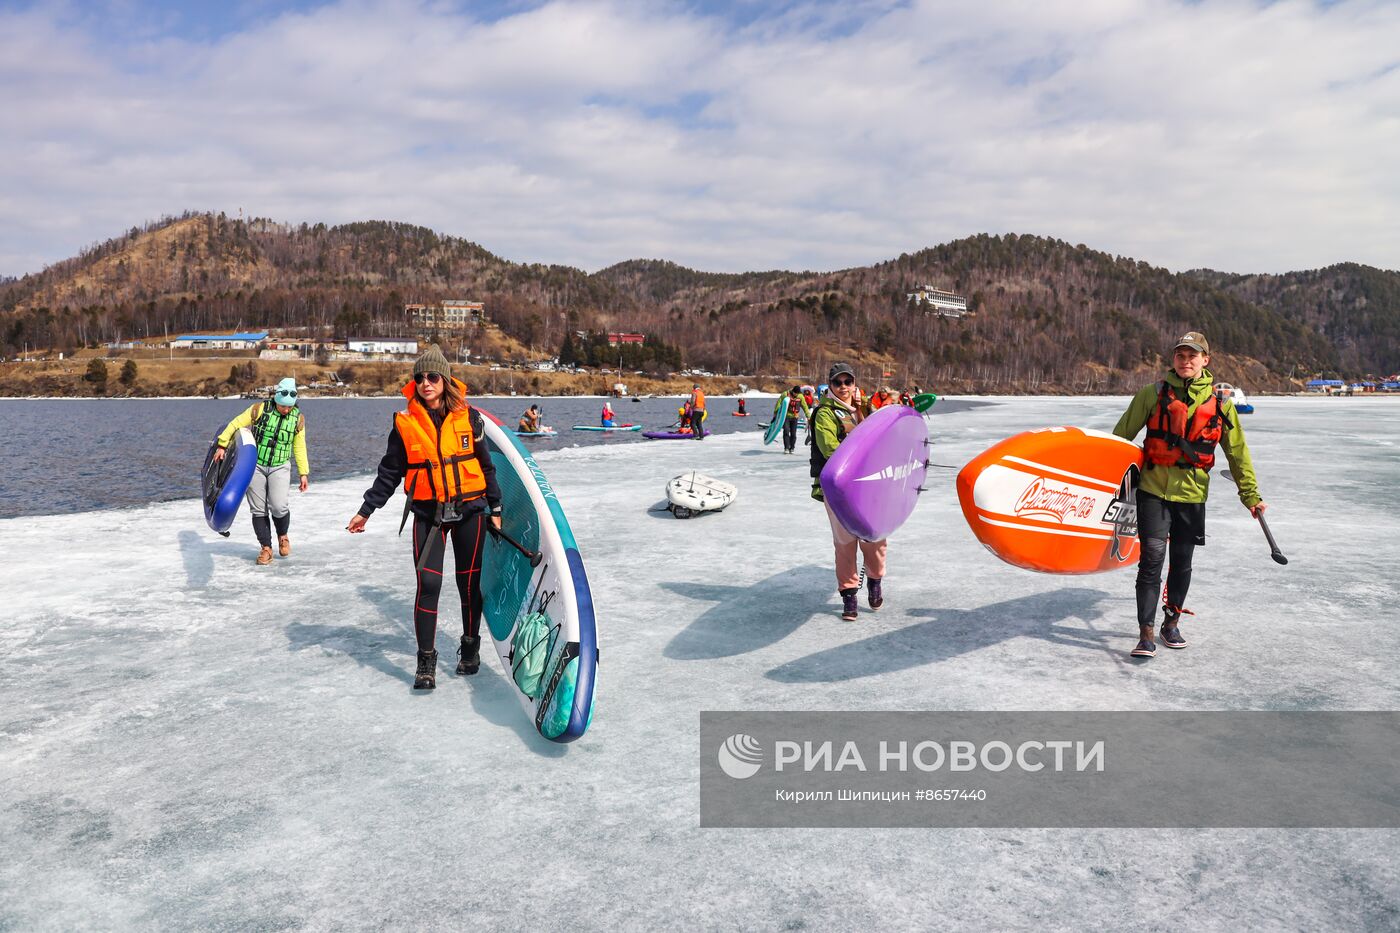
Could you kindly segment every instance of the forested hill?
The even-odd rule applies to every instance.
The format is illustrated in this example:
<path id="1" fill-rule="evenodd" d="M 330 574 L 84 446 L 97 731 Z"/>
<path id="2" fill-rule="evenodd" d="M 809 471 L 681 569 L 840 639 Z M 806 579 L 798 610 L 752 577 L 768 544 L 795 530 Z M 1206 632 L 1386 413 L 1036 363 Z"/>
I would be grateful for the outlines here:
<path id="1" fill-rule="evenodd" d="M 1190 274 L 1249 302 L 1273 309 L 1291 320 L 1299 321 L 1328 339 L 1337 349 L 1340 369 L 1351 372 L 1392 374 L 1400 370 L 1400 273 L 1352 263 L 1343 263 L 1316 270 L 1275 275 L 1237 275 L 1205 271 Z"/>
<path id="2" fill-rule="evenodd" d="M 786 272 L 781 270 L 732 274 L 699 272 L 665 260 L 645 259 L 624 261 L 599 271 L 596 276 L 639 303 L 665 303 L 687 295 L 692 297 L 700 292 L 731 291 L 781 283 L 791 283 L 812 274 Z"/>
<path id="3" fill-rule="evenodd" d="M 838 356 L 905 381 L 957 391 L 1123 391 L 1158 369 L 1173 338 L 1190 329 L 1205 330 L 1217 350 L 1212 366 L 1218 377 L 1260 389 L 1286 389 L 1289 375 L 1390 373 L 1399 368 L 1400 290 L 1397 274 L 1353 265 L 1271 278 L 1204 272 L 1180 274 L 1057 240 L 1027 235 L 974 236 L 866 267 L 829 272 L 705 273 L 660 260 L 631 260 L 591 274 L 566 266 L 512 263 L 467 240 L 408 224 L 375 221 L 328 227 L 190 214 L 134 229 L 38 273 L 0 284 L 0 355 L 13 355 L 22 345 L 61 348 L 182 331 L 308 327 L 339 336 L 405 333 L 404 303 L 449 298 L 483 299 L 494 323 L 537 358 L 556 354 L 573 331 L 644 331 L 657 354 L 628 356 L 629 368 L 675 366 L 677 346 L 686 366 L 725 372 L 812 377 Z M 975 313 L 955 321 L 910 307 L 906 294 L 925 284 L 964 293 Z"/>

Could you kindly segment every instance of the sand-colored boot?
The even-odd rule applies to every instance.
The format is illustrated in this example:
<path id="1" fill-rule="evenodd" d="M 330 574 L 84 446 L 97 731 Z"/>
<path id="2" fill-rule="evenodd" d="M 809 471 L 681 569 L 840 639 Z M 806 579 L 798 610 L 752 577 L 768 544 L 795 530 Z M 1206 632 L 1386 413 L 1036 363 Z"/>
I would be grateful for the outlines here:
<path id="1" fill-rule="evenodd" d="M 285 558 L 291 554 L 291 547 L 288 535 L 280 535 L 278 541 L 278 545 L 280 556 Z"/>
<path id="2" fill-rule="evenodd" d="M 266 565 L 271 563 L 273 559 L 273 549 L 269 546 L 263 546 L 260 551 L 256 561 L 257 565 Z"/>

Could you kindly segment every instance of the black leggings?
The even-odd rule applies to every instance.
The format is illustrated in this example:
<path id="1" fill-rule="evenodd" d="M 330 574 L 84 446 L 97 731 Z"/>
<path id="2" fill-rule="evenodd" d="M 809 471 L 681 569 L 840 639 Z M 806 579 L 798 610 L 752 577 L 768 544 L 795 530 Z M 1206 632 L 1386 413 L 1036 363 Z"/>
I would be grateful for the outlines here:
<path id="1" fill-rule="evenodd" d="M 461 604 L 464 635 L 477 638 L 483 605 L 480 582 L 484 540 L 488 518 L 484 512 L 476 512 L 452 524 L 436 525 L 415 514 L 413 530 L 415 568 L 426 541 L 429 552 L 422 570 L 417 572 L 417 590 L 414 607 L 414 621 L 418 650 L 426 652 L 434 648 L 442 573 L 447 538 L 451 536 L 457 583 Z"/>
<path id="2" fill-rule="evenodd" d="M 1155 625 L 1157 608 L 1161 601 L 1162 564 L 1169 557 L 1165 600 L 1167 605 L 1179 609 L 1183 606 L 1191 581 L 1194 547 L 1204 544 L 1205 503 L 1184 503 L 1167 501 L 1138 490 L 1137 495 L 1137 520 L 1141 551 L 1136 582 L 1136 599 L 1139 626 Z"/>
<path id="3" fill-rule="evenodd" d="M 783 425 L 782 432 L 784 447 L 786 451 L 791 451 L 795 448 L 797 431 L 797 420 L 794 418 L 786 418 Z"/>
<path id="4" fill-rule="evenodd" d="M 269 523 L 269 516 L 252 514 L 252 523 L 257 539 L 261 546 L 271 547 L 272 541 L 272 529 L 274 525 L 278 537 L 288 535 L 290 520 L 290 512 L 280 516 L 272 515 Z"/>

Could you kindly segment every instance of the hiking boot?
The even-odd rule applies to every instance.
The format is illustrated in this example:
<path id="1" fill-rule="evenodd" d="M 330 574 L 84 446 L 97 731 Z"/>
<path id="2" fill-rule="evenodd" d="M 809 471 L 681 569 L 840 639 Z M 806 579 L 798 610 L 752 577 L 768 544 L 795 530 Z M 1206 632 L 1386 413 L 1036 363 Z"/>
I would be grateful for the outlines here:
<path id="1" fill-rule="evenodd" d="M 880 609 L 883 603 L 883 597 L 881 583 L 881 579 L 867 578 L 868 600 L 868 605 L 872 611 Z"/>
<path id="2" fill-rule="evenodd" d="M 435 689 L 435 667 L 437 659 L 436 649 L 428 652 L 417 651 L 417 666 L 414 689 L 419 690 L 430 690 Z"/>
<path id="3" fill-rule="evenodd" d="M 843 608 L 842 619 L 848 621 L 855 621 L 858 617 L 858 607 L 857 600 L 858 588 L 848 588 L 840 591 L 843 601 Z"/>
<path id="4" fill-rule="evenodd" d="M 1181 649 L 1187 647 L 1188 643 L 1180 631 L 1179 622 L 1180 615 L 1167 613 L 1164 618 L 1161 628 L 1161 641 L 1164 646 L 1174 649 Z"/>
<path id="5" fill-rule="evenodd" d="M 479 649 L 481 642 L 481 637 L 470 637 L 463 635 L 458 650 L 460 659 L 455 672 L 459 675 L 473 675 L 479 670 Z"/>
<path id="6" fill-rule="evenodd" d="M 289 556 L 291 552 L 291 547 L 288 535 L 280 535 L 278 541 L 278 547 L 280 556 L 285 558 Z"/>
<path id="7" fill-rule="evenodd" d="M 1151 658 L 1155 656 L 1155 644 L 1153 638 L 1153 626 L 1140 626 L 1140 640 L 1135 648 L 1130 653 L 1130 657 Z"/>
<path id="8" fill-rule="evenodd" d="M 257 565 L 265 565 L 270 564 L 273 560 L 273 551 L 270 545 L 268 546 L 262 546 L 256 561 Z"/>

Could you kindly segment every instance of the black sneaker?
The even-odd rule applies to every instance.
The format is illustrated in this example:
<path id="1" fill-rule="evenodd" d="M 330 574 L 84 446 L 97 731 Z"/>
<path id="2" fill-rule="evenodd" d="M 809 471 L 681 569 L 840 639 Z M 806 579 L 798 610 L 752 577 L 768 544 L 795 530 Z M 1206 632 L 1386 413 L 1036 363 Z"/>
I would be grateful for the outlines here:
<path id="1" fill-rule="evenodd" d="M 417 651 L 417 666 L 414 689 L 419 690 L 430 690 L 435 689 L 435 667 L 438 653 L 434 650 L 429 652 Z"/>
<path id="2" fill-rule="evenodd" d="M 1180 631 L 1179 626 L 1179 616 L 1168 615 L 1164 618 L 1161 628 L 1160 637 L 1164 646 L 1174 649 L 1181 649 L 1187 647 L 1188 643 Z"/>
<path id="3" fill-rule="evenodd" d="M 858 588 L 851 588 L 841 591 L 841 595 L 843 600 L 843 608 L 842 619 L 848 621 L 855 621 L 858 617 L 858 607 L 857 600 Z"/>
<path id="4" fill-rule="evenodd" d="M 883 597 L 881 583 L 881 579 L 867 578 L 868 598 L 868 602 L 869 606 L 872 611 L 880 609 L 883 604 Z"/>
<path id="5" fill-rule="evenodd" d="M 479 649 L 481 642 L 481 637 L 470 637 L 463 635 L 458 650 L 460 659 L 455 672 L 459 675 L 474 675 L 479 669 Z"/>

